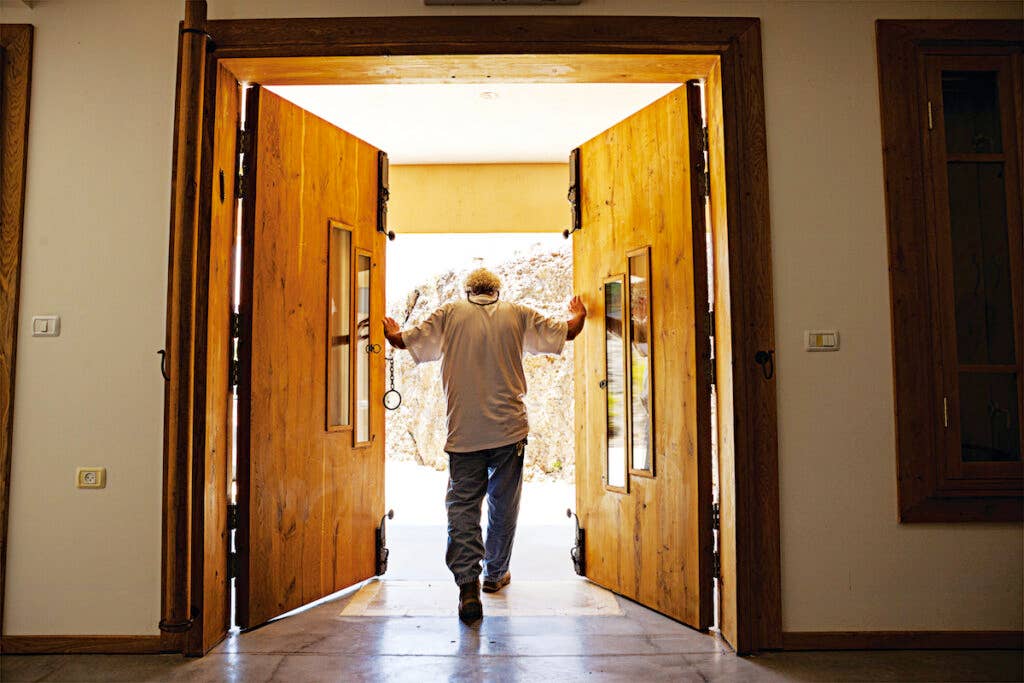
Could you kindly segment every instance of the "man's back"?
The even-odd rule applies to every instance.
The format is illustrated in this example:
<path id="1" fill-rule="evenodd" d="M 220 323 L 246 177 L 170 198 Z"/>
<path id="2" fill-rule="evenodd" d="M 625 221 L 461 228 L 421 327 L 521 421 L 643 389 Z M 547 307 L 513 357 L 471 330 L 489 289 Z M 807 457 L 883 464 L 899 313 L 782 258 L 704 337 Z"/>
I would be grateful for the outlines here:
<path id="1" fill-rule="evenodd" d="M 528 389 L 522 363 L 523 353 L 560 353 L 566 337 L 566 323 L 547 318 L 527 307 L 484 296 L 475 296 L 470 299 L 445 305 L 420 326 L 403 334 L 408 348 L 417 363 L 442 359 L 441 375 L 447 401 L 448 437 L 445 450 L 451 452 L 470 452 L 509 444 L 525 438 L 529 430 L 523 397 Z"/>

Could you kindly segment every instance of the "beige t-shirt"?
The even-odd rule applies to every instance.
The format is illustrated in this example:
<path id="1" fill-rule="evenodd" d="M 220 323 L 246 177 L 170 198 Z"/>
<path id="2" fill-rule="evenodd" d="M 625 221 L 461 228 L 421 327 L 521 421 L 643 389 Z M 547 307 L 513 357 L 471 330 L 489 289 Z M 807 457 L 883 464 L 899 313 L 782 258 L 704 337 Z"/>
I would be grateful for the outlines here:
<path id="1" fill-rule="evenodd" d="M 522 361 L 523 353 L 539 354 L 544 353 L 560 354 L 567 337 L 567 323 L 548 318 L 526 306 L 497 300 L 494 296 L 477 295 L 466 300 L 444 305 L 421 324 L 402 333 L 403 340 L 416 364 L 441 359 L 442 382 L 447 401 L 448 438 L 445 447 L 446 452 L 461 453 L 494 448 L 514 443 L 526 437 L 529 430 L 524 399 L 527 387 Z"/>

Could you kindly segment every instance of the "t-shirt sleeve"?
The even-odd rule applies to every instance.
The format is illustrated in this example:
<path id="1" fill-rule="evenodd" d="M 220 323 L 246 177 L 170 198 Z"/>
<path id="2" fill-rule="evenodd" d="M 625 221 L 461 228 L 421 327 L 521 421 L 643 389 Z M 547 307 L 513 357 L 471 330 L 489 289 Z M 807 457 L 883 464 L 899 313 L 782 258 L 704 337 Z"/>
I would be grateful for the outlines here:
<path id="1" fill-rule="evenodd" d="M 543 316 L 539 312 L 523 306 L 526 321 L 524 339 L 524 352 L 532 354 L 560 354 L 566 340 L 568 329 L 568 323 Z"/>
<path id="2" fill-rule="evenodd" d="M 441 358 L 444 324 L 446 313 L 446 306 L 437 310 L 419 325 L 402 332 L 402 338 L 414 362 L 418 364 L 437 360 Z"/>

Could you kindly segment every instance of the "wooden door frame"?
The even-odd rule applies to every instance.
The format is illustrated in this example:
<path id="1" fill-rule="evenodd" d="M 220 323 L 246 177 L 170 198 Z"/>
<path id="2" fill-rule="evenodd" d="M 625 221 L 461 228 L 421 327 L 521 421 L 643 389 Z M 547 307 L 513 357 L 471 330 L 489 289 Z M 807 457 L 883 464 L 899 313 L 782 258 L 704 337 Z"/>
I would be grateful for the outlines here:
<path id="1" fill-rule="evenodd" d="M 3 82 L 0 127 L 0 220 L 3 226 L 3 234 L 0 238 L 0 334 L 0 629 L 3 623 L 6 576 L 6 561 L 15 389 L 15 368 L 18 328 L 21 254 L 22 248 L 33 34 L 33 26 L 25 24 L 1 24 L 0 29 L 0 78 Z"/>
<path id="2" fill-rule="evenodd" d="M 774 352 L 774 320 L 760 21 L 755 18 L 709 18 L 598 16 L 476 16 L 238 20 L 206 21 L 206 2 L 188 0 L 181 30 L 174 142 L 167 327 L 169 371 L 165 409 L 162 600 L 161 619 L 165 648 L 202 655 L 195 633 L 202 632 L 203 594 L 193 579 L 195 560 L 203 556 L 203 465 L 205 454 L 205 380 L 208 362 L 204 321 L 208 287 L 210 192 L 212 173 L 213 105 L 218 64 L 230 60 L 306 58 L 467 55 L 711 55 L 719 58 L 713 76 L 721 85 L 721 110 L 708 112 L 713 123 L 718 116 L 724 174 L 713 184 L 712 215 L 727 231 L 716 238 L 716 290 L 727 287 L 726 310 L 717 312 L 720 336 L 730 332 L 729 355 L 719 360 L 719 394 L 724 394 L 734 419 L 719 423 L 724 472 L 722 508 L 724 591 L 734 621 L 727 624 L 733 645 L 739 654 L 781 648 L 781 600 L 776 398 L 774 383 L 753 358 L 759 350 Z"/>

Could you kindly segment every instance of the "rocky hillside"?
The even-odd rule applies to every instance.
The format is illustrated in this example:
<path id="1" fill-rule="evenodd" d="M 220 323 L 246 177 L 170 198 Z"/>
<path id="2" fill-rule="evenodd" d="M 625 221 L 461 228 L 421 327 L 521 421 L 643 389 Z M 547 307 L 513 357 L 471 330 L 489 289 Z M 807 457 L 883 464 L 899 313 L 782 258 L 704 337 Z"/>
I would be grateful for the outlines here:
<path id="1" fill-rule="evenodd" d="M 524 366 L 528 387 L 526 402 L 531 426 L 525 473 L 525 480 L 574 480 L 573 344 L 567 343 L 561 356 L 525 356 Z M 395 355 L 395 384 L 404 399 L 398 410 L 386 412 L 387 458 L 395 460 L 409 460 L 441 470 L 447 468 L 447 456 L 443 449 L 445 438 L 445 404 L 440 381 L 440 364 L 431 362 L 415 367 L 408 353 L 399 351 Z M 556 250 L 537 247 L 527 253 L 514 256 L 492 269 L 503 280 L 502 300 L 521 302 L 549 316 L 565 319 L 568 315 L 567 305 L 572 293 L 571 245 L 567 243 Z M 476 265 L 472 264 L 462 271 L 447 271 L 410 291 L 404 301 L 390 302 L 388 314 L 405 327 L 416 325 L 443 304 L 463 297 L 462 283 L 467 272 Z"/>

